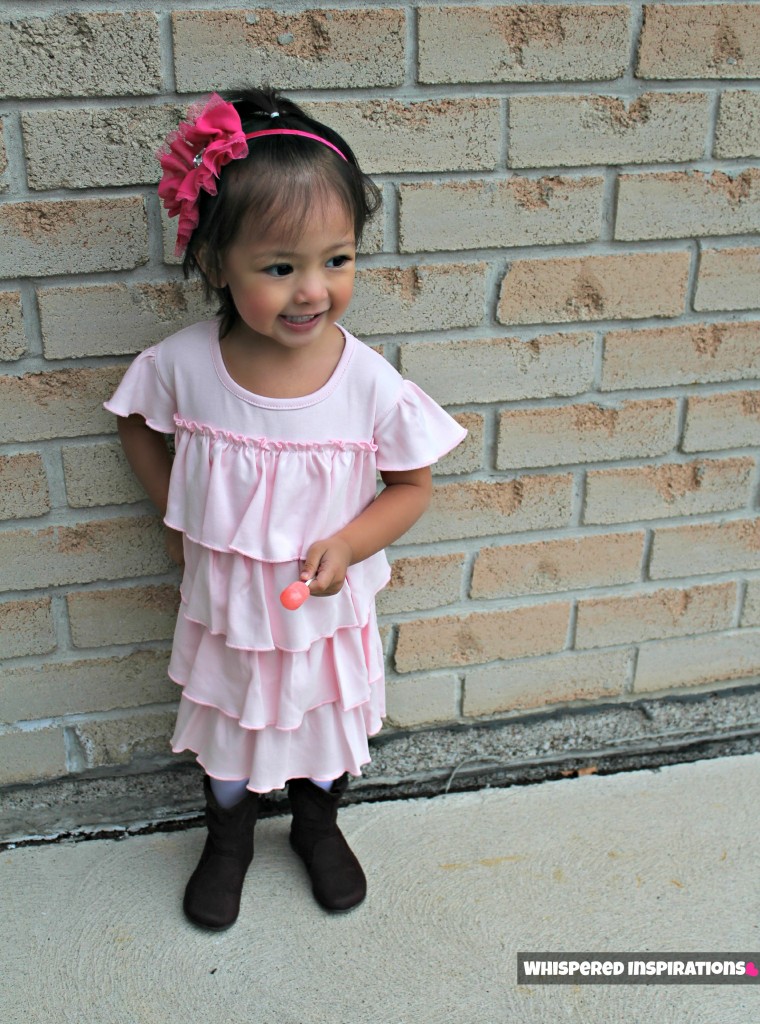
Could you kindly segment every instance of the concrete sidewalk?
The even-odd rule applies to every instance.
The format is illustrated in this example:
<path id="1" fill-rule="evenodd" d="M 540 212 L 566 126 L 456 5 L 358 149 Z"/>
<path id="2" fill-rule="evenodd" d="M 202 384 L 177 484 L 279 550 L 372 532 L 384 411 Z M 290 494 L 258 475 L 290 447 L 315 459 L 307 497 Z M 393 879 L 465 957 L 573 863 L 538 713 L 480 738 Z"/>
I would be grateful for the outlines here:
<path id="1" fill-rule="evenodd" d="M 287 845 L 288 818 L 268 818 L 257 825 L 255 861 L 248 877 L 239 922 L 225 934 L 202 933 L 183 920 L 181 892 L 202 846 L 202 830 L 15 849 L 0 854 L 0 910 L 3 922 L 0 1014 L 3 1024 L 166 1024 L 197 1021 L 212 1024 L 649 1024 L 752 1024 L 760 1020 L 760 986 L 732 985 L 516 986 L 516 951 L 760 951 L 757 806 L 760 801 L 759 753 L 606 777 L 591 776 L 533 786 L 351 807 L 342 812 L 341 825 L 367 870 L 370 892 L 366 903 L 346 916 L 329 916 L 312 901 L 305 873 Z"/>

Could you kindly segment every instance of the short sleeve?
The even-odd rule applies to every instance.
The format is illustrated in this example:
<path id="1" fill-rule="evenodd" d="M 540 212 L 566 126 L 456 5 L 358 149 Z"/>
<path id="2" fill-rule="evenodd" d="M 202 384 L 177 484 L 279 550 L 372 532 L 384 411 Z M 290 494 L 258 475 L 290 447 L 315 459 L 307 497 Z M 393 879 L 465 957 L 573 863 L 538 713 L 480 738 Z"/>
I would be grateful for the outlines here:
<path id="1" fill-rule="evenodd" d="M 411 381 L 404 380 L 397 400 L 391 409 L 375 427 L 374 442 L 377 446 L 377 469 L 389 471 L 401 471 L 420 468 L 431 465 L 458 445 L 467 436 L 467 431 L 462 427 L 429 396 Z"/>
<path id="2" fill-rule="evenodd" d="M 173 395 L 160 377 L 156 361 L 156 346 L 139 354 L 128 368 L 119 386 L 113 395 L 104 405 L 107 410 L 121 417 L 138 414 L 144 417 L 148 426 L 156 431 L 164 433 L 174 433 L 175 428 L 174 417 L 176 410 L 176 402 Z"/>

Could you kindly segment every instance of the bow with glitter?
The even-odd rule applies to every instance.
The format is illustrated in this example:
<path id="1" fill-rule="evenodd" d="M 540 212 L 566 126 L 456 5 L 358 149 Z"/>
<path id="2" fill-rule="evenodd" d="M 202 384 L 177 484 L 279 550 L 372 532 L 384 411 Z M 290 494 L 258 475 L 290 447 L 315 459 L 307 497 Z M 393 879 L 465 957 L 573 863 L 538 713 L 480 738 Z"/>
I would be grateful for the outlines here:
<path id="1" fill-rule="evenodd" d="M 175 252 L 178 256 L 183 253 L 199 221 L 198 197 L 201 190 L 213 195 L 217 194 L 217 180 L 224 164 L 247 155 L 247 141 L 238 112 L 233 105 L 214 93 L 195 117 L 182 123 L 168 138 L 163 149 L 157 153 L 163 172 L 158 189 L 158 193 L 170 217 L 179 216 L 178 232 Z"/>

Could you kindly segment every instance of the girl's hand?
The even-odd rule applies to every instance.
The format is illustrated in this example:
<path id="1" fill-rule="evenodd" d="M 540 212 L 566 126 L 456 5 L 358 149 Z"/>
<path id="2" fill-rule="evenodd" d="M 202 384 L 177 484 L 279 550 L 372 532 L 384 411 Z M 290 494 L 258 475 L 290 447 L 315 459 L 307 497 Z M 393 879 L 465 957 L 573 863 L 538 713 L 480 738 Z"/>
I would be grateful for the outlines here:
<path id="1" fill-rule="evenodd" d="M 167 552 L 172 560 L 179 566 L 184 566 L 183 533 L 167 527 L 165 529 L 165 545 Z"/>
<path id="2" fill-rule="evenodd" d="M 311 596 L 333 596 L 341 590 L 345 581 L 346 573 L 353 560 L 353 552 L 348 543 L 338 535 L 316 542 L 309 548 L 300 577 L 304 581 L 314 579 L 309 588 Z"/>

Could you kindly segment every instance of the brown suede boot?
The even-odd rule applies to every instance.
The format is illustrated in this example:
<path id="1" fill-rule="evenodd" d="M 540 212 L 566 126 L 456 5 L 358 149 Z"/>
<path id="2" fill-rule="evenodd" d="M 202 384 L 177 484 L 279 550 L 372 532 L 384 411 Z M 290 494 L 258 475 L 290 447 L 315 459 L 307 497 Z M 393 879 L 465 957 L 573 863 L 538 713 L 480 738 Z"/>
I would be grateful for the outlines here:
<path id="1" fill-rule="evenodd" d="M 248 792 L 233 808 L 224 809 L 217 802 L 212 792 L 208 776 L 204 776 L 204 792 L 206 800 L 206 820 L 208 835 L 200 860 L 186 887 L 183 905 L 184 914 L 194 923 L 209 929 L 222 930 L 233 924 L 238 917 L 241 893 L 246 872 L 253 858 L 253 833 L 258 811 L 259 799 L 255 793 Z"/>
<path id="2" fill-rule="evenodd" d="M 358 860 L 351 850 L 336 823 L 338 804 L 348 785 L 348 772 L 334 782 L 328 793 L 304 778 L 294 779 L 287 783 L 293 818 L 290 834 L 290 845 L 303 860 L 312 882 L 312 890 L 317 901 L 328 911 L 347 911 L 361 902 L 366 896 L 366 879 Z"/>

